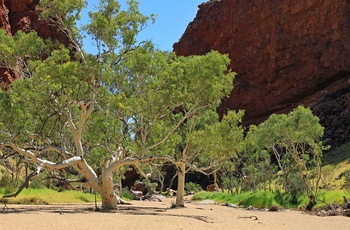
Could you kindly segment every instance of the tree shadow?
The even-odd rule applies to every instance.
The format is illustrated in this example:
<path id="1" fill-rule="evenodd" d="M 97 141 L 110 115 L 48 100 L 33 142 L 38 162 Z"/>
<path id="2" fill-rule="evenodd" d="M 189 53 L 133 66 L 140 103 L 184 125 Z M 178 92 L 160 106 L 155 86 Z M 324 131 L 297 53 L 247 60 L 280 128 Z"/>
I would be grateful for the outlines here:
<path id="1" fill-rule="evenodd" d="M 70 205 L 20 205 L 22 206 L 7 204 L 0 211 L 0 215 L 13 214 L 13 213 L 20 214 L 29 214 L 50 213 L 55 213 L 60 215 L 81 214 L 101 213 L 112 214 L 116 214 L 136 216 L 160 216 L 175 217 L 190 218 L 194 219 L 208 223 L 212 223 L 207 216 L 195 215 L 176 214 L 168 212 L 170 210 L 169 208 L 149 207 L 145 207 L 125 205 L 121 205 L 115 210 L 96 210 L 93 205 L 78 205 L 74 204 Z"/>
<path id="2" fill-rule="evenodd" d="M 13 213 L 22 214 L 36 214 L 42 212 L 50 213 L 67 214 L 80 214 L 96 212 L 93 206 L 90 207 L 77 205 L 24 205 L 18 206 L 16 205 L 15 207 L 10 204 L 6 204 L 0 211 L 1 214 L 9 214 Z"/>

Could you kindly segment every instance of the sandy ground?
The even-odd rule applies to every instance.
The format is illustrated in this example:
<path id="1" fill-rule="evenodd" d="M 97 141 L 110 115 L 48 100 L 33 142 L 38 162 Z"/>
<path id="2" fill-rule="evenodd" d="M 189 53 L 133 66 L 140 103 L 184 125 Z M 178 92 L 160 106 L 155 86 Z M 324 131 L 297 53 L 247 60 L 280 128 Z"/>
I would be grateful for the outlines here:
<path id="1" fill-rule="evenodd" d="M 298 211 L 284 210 L 276 212 L 260 211 L 253 211 L 214 204 L 199 204 L 192 202 L 186 202 L 186 208 L 170 209 L 171 204 L 176 198 L 167 198 L 161 202 L 139 201 L 132 201 L 132 205 L 124 205 L 119 207 L 119 210 L 108 212 L 98 212 L 94 211 L 94 204 L 54 205 L 8 205 L 6 211 L 0 207 L 0 230 L 25 229 L 68 229 L 72 230 L 76 229 L 143 229 L 164 229 L 168 230 L 189 229 L 199 229 L 204 230 L 208 229 L 263 230 L 269 230 L 273 229 L 284 230 L 297 230 L 350 229 L 350 218 L 341 216 L 325 217 L 312 216 Z"/>

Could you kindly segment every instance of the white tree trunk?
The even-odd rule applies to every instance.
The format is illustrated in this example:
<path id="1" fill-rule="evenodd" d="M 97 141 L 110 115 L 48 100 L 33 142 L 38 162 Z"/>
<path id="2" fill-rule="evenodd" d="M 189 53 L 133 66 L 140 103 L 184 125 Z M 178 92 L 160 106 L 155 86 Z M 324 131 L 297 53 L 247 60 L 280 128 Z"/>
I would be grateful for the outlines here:
<path id="1" fill-rule="evenodd" d="M 176 196 L 176 200 L 175 207 L 184 207 L 184 203 L 185 187 L 185 179 L 186 167 L 186 163 L 180 162 L 178 170 L 179 170 L 178 175 L 178 184 Z"/>
<path id="2" fill-rule="evenodd" d="M 100 194 L 102 201 L 102 209 L 115 209 L 117 208 L 117 204 L 120 203 L 124 202 L 115 193 L 113 189 L 113 183 L 112 176 L 107 174 L 108 173 L 102 173 L 101 178 L 96 174 L 92 168 L 88 165 L 86 161 L 82 159 L 82 160 L 77 163 L 76 169 L 85 177 L 87 181 L 85 183 L 89 186 L 93 188 L 98 194 Z"/>
<path id="3" fill-rule="evenodd" d="M 116 194 L 114 193 L 113 189 L 107 188 L 102 186 L 100 194 L 102 199 L 102 209 L 116 209 L 118 204 L 118 198 Z"/>

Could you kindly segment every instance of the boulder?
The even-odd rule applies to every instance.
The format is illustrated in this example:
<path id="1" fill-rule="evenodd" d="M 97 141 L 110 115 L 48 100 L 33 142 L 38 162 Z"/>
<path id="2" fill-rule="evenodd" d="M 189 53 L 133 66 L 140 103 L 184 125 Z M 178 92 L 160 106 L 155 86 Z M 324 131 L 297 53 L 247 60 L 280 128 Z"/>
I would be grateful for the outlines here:
<path id="1" fill-rule="evenodd" d="M 207 186 L 206 189 L 207 192 L 215 192 L 219 190 L 218 186 L 215 184 L 211 184 Z"/>
<path id="2" fill-rule="evenodd" d="M 131 190 L 136 191 L 141 191 L 143 195 L 145 195 L 150 191 L 148 186 L 145 184 L 141 182 L 138 182 L 134 184 L 131 188 Z"/>

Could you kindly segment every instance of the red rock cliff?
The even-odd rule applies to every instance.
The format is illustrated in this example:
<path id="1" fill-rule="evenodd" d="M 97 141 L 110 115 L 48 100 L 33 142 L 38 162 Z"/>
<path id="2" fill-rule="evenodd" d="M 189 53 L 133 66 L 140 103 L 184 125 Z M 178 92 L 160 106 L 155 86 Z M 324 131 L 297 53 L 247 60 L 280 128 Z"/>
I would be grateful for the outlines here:
<path id="1" fill-rule="evenodd" d="M 249 1 L 237 0 L 218 0 L 201 4 L 195 18 L 188 26 L 182 37 L 173 47 L 177 55 L 203 54 L 211 50 L 217 50 L 222 53 L 228 53 L 232 61 L 230 66 L 238 75 L 235 81 L 233 90 L 229 98 L 223 102 L 219 109 L 222 114 L 228 109 L 246 109 L 244 124 L 258 123 L 266 119 L 271 113 L 286 113 L 300 104 L 311 106 L 320 102 L 325 95 L 330 94 L 344 87 L 348 87 L 350 74 L 350 0 L 253 0 Z"/>

